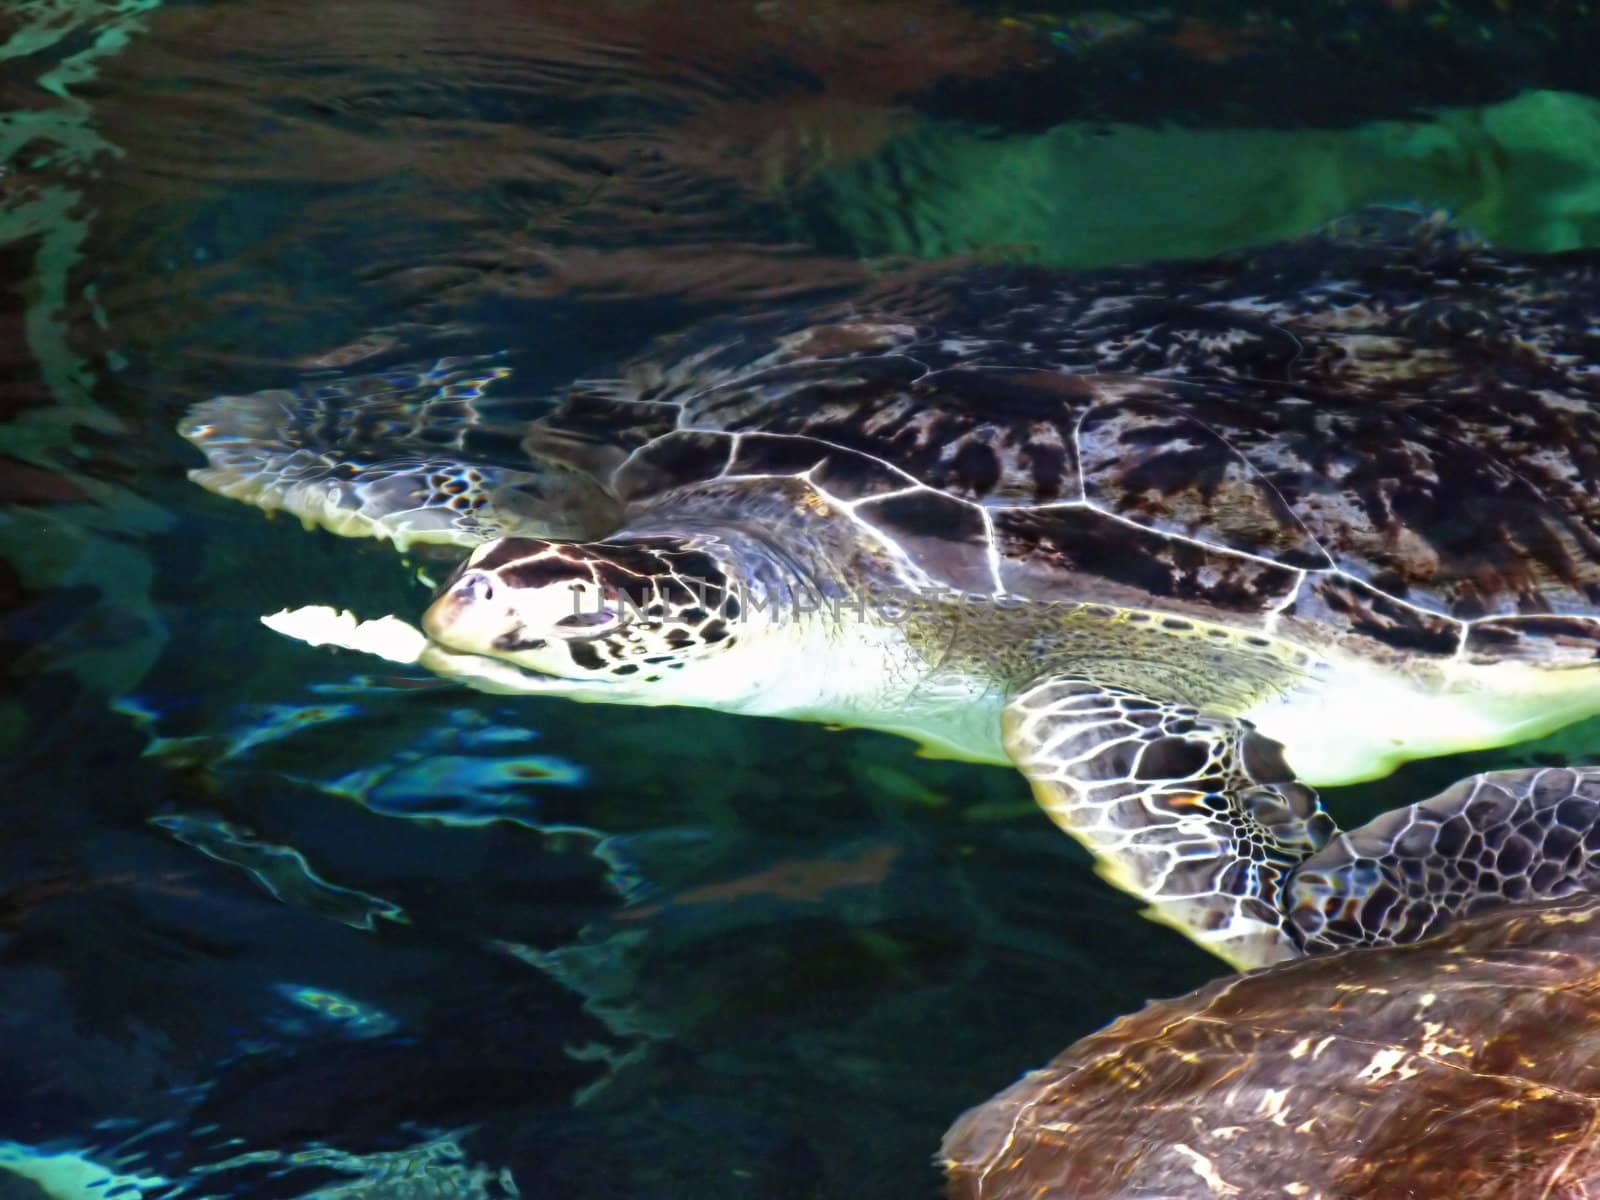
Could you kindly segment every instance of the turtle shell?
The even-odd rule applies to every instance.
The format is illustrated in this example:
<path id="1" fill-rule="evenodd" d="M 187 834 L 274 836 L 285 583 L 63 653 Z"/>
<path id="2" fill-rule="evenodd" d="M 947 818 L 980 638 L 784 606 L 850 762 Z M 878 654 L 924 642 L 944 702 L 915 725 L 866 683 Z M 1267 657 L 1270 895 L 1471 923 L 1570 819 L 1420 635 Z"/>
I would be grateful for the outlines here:
<path id="1" fill-rule="evenodd" d="M 935 584 L 961 590 L 1144 605 L 1244 626 L 1349 642 L 1371 653 L 1577 663 L 1600 654 L 1600 266 L 1591 257 L 1505 258 L 1438 223 L 1389 213 L 1313 237 L 1227 258 L 1081 273 L 995 268 L 908 279 L 848 305 L 704 330 L 622 382 L 579 386 L 529 443 L 535 453 L 554 446 L 605 478 L 635 507 L 670 507 L 708 479 L 767 479 L 800 474 L 900 549 Z"/>
<path id="2" fill-rule="evenodd" d="M 1185 997 L 1157 1002 L 1074 1044 L 1048 1065 L 957 1120 L 942 1145 L 952 1200 L 1130 1200 L 1134 1198 L 1296 1197 L 1300 1200 L 1375 1200 L 1408 1197 L 1497 1200 L 1513 1196 L 1581 1197 L 1600 1187 L 1600 899 L 1586 894 L 1539 906 L 1505 908 L 1464 920 L 1425 942 L 1302 959 L 1210 984 Z"/>

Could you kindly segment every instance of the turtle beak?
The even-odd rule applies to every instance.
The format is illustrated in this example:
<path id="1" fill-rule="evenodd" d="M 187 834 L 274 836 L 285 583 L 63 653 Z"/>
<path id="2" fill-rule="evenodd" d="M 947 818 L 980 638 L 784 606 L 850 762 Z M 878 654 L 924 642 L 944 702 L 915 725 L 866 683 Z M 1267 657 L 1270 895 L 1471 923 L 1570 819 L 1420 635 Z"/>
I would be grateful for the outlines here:
<path id="1" fill-rule="evenodd" d="M 452 649 L 475 653 L 485 653 L 492 647 L 497 636 L 505 631 L 511 621 L 505 603 L 496 603 L 496 586 L 491 576 L 484 572 L 468 569 L 448 584 L 423 615 L 421 625 L 430 640 Z"/>

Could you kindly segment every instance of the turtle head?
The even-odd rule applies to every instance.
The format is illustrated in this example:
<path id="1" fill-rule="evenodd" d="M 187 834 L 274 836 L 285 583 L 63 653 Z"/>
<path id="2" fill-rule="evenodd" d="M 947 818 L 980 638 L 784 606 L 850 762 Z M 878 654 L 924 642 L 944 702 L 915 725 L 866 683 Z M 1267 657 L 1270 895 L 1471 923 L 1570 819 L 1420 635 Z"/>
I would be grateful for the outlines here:
<path id="1" fill-rule="evenodd" d="M 708 671 L 714 659 L 721 667 L 739 641 L 741 606 L 737 591 L 735 554 L 714 538 L 631 537 L 597 543 L 564 543 L 528 538 L 508 538 L 484 544 L 467 559 L 446 584 L 423 617 L 423 629 L 433 643 L 449 654 L 483 656 L 532 674 L 525 690 L 641 701 L 712 703 L 734 683 L 728 670 Z"/>

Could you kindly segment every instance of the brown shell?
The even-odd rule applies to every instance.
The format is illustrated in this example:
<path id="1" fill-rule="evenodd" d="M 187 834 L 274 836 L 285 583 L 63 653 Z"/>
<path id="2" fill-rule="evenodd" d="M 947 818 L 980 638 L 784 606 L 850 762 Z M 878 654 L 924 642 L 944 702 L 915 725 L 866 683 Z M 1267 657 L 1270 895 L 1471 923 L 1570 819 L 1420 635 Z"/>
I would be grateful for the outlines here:
<path id="1" fill-rule="evenodd" d="M 1048 1065 L 957 1120 L 943 1144 L 951 1200 L 1214 1200 L 1218 1197 L 1348 1200 L 1574 1198 L 1600 1196 L 1600 897 L 1584 895 L 1540 906 L 1506 908 L 1468 919 L 1421 943 L 1308 958 L 1214 982 L 1183 998 L 1157 1002 L 1074 1044 Z"/>
<path id="2" fill-rule="evenodd" d="M 1578 663 L 1600 655 L 1600 279 L 1594 258 L 1513 259 L 1496 255 L 1435 224 L 1389 213 L 1372 224 L 1223 259 L 1067 275 L 1028 269 L 979 269 L 935 281 L 923 277 L 840 309 L 709 327 L 625 383 L 580 388 L 551 423 L 590 447 L 588 466 L 605 474 L 630 454 L 613 482 L 634 505 L 680 504 L 683 487 L 716 476 L 747 478 L 806 471 L 838 500 L 902 489 L 894 500 L 858 510 L 937 580 L 959 587 L 978 577 L 1021 596 L 1127 600 L 1247 625 L 1346 641 L 1373 652 Z M 999 579 L 987 568 L 991 539 L 999 550 Z"/>

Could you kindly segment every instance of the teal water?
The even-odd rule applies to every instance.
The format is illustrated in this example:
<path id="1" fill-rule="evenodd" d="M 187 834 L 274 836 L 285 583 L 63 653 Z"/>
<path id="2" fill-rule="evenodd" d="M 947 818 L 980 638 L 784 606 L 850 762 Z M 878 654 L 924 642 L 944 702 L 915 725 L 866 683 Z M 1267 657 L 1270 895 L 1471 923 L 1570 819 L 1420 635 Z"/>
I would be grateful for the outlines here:
<path id="1" fill-rule="evenodd" d="M 679 710 L 608 709 L 476 695 L 278 638 L 257 617 L 309 602 L 415 615 L 428 596 L 416 563 L 213 498 L 184 477 L 199 458 L 172 430 L 187 405 L 213 395 L 327 382 L 443 354 L 510 353 L 520 395 L 537 398 L 704 317 L 847 293 L 899 264 L 964 255 L 1082 266 L 1208 252 L 1301 231 L 1372 200 L 1446 207 L 1499 244 L 1545 252 L 1600 243 L 1600 100 L 1584 91 L 1599 36 L 1584 6 L 1390 4 L 1138 10 L 897 2 L 308 3 L 35 2 L 0 7 L 0 655 L 0 757 L 0 1196 L 929 1197 L 939 1190 L 931 1156 L 952 1117 L 1114 1016 L 1222 970 L 1101 883 L 1009 772 L 927 761 L 889 737 Z M 1592 755 L 1596 732 L 1582 727 L 1542 745 L 1413 768 L 1329 801 L 1351 823 L 1490 764 Z"/>

